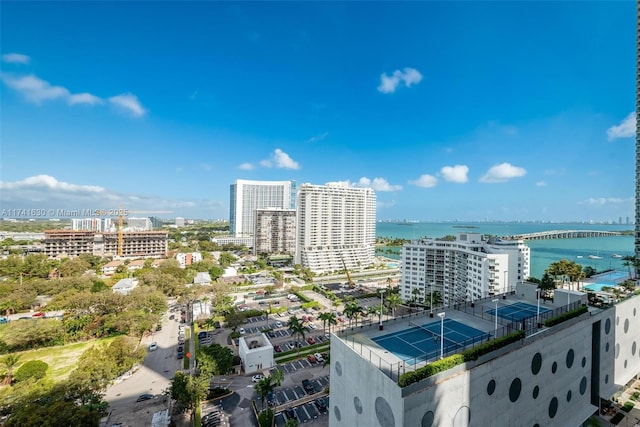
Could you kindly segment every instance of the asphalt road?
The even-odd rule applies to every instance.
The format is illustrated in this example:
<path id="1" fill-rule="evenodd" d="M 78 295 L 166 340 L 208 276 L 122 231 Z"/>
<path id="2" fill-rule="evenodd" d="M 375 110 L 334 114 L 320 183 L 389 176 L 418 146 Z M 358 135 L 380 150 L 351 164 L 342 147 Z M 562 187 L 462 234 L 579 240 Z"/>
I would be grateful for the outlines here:
<path id="1" fill-rule="evenodd" d="M 105 399 L 109 403 L 111 414 L 108 420 L 107 426 L 119 423 L 124 427 L 128 426 L 135 427 L 143 425 L 150 425 L 153 413 L 168 408 L 168 401 L 163 394 L 164 390 L 168 388 L 171 380 L 177 370 L 182 368 L 182 360 L 176 359 L 176 351 L 178 343 L 178 323 L 173 320 L 168 320 L 165 314 L 162 330 L 142 340 L 141 344 L 148 348 L 149 344 L 153 341 L 157 342 L 158 349 L 154 351 L 148 351 L 143 364 L 129 377 L 111 386 L 106 392 Z M 154 399 L 141 402 L 136 402 L 137 397 L 146 393 L 154 395 Z"/>

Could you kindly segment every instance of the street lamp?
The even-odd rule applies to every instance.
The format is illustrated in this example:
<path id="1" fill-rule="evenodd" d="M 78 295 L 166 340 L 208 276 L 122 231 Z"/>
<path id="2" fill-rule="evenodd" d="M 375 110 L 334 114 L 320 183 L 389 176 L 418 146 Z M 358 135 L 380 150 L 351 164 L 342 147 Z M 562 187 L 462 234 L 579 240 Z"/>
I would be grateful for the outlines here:
<path id="1" fill-rule="evenodd" d="M 381 330 L 383 329 L 382 320 L 383 305 L 383 301 L 384 289 L 380 290 L 381 303 L 380 308 L 380 316 L 379 329 Z"/>
<path id="2" fill-rule="evenodd" d="M 437 314 L 441 319 L 441 338 L 440 359 L 444 358 L 443 357 L 444 347 L 444 322 L 445 312 L 442 312 Z"/>
<path id="3" fill-rule="evenodd" d="M 536 322 L 536 326 L 540 325 L 539 324 L 540 303 L 540 291 L 542 291 L 538 288 L 536 291 L 537 297 L 537 307 Z"/>
<path id="4" fill-rule="evenodd" d="M 498 320 L 498 303 L 499 299 L 493 299 L 492 302 L 495 303 L 495 310 L 494 314 L 495 324 L 494 339 L 497 338 Z"/>

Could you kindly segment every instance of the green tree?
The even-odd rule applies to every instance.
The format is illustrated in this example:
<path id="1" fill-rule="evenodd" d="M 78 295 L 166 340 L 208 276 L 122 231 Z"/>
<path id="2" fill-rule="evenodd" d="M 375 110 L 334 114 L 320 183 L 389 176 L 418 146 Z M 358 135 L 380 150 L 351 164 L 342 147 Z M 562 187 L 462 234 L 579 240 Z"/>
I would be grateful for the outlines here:
<path id="1" fill-rule="evenodd" d="M 301 341 L 305 339 L 307 329 L 300 320 L 300 319 L 295 316 L 291 316 L 288 322 L 287 326 L 292 335 L 301 337 Z M 300 346 L 296 343 L 297 347 L 298 356 L 300 351 Z"/>
<path id="2" fill-rule="evenodd" d="M 637 267 L 637 258 L 634 256 L 627 255 L 622 258 L 623 262 L 623 265 L 627 267 L 628 268 L 629 278 L 634 279 L 634 274 L 633 276 L 631 267 L 634 266 L 632 267 Z M 634 269 L 635 272 L 635 268 Z"/>
<path id="3" fill-rule="evenodd" d="M 2 364 L 6 370 L 4 379 L 2 384 L 7 385 L 12 383 L 13 377 L 13 370 L 18 363 L 20 358 L 20 355 L 12 353 L 5 356 L 0 359 L 0 364 Z"/>
<path id="4" fill-rule="evenodd" d="M 400 295 L 396 293 L 392 293 L 386 297 L 386 301 L 389 307 L 392 311 L 392 314 L 395 318 L 395 312 L 396 308 L 400 305 L 402 301 Z"/>
<path id="5" fill-rule="evenodd" d="M 362 307 L 358 305 L 358 303 L 354 301 L 355 302 L 350 302 L 346 304 L 344 311 L 344 312 L 346 316 L 349 320 L 349 327 L 351 327 L 351 323 L 352 319 L 356 319 L 356 326 L 357 328 L 358 317 L 363 313 L 363 309 Z"/>
<path id="6" fill-rule="evenodd" d="M 275 386 L 273 380 L 272 376 L 267 376 L 260 380 L 256 383 L 255 390 L 259 397 L 260 397 L 262 409 L 263 411 L 265 408 L 265 403 L 269 394 L 273 392 Z"/>
<path id="7" fill-rule="evenodd" d="M 328 323 L 329 327 L 329 331 L 331 334 L 331 326 L 337 324 L 337 317 L 334 313 L 330 312 L 322 312 L 318 317 L 318 319 L 322 320 L 323 324 L 323 333 L 326 333 L 326 326 Z"/>
<path id="8" fill-rule="evenodd" d="M 208 379 L 203 376 L 192 376 L 183 372 L 177 372 L 171 382 L 170 391 L 172 398 L 177 401 L 180 407 L 184 411 L 188 411 L 192 410 L 207 396 L 208 392 L 209 383 Z"/>

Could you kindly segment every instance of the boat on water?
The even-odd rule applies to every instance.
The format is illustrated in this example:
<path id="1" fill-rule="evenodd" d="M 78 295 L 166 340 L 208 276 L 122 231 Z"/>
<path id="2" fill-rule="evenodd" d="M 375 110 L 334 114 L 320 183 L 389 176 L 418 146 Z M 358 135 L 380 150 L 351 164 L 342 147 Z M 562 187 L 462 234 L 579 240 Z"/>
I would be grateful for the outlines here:
<path id="1" fill-rule="evenodd" d="M 591 259 L 597 260 L 602 259 L 602 257 L 597 255 L 589 255 L 588 258 Z"/>
<path id="2" fill-rule="evenodd" d="M 576 257 L 576 258 L 581 259 L 584 257 L 580 255 L 579 255 L 577 256 Z"/>
<path id="3" fill-rule="evenodd" d="M 614 254 L 610 257 L 615 258 L 623 258 L 623 256 L 619 254 Z"/>

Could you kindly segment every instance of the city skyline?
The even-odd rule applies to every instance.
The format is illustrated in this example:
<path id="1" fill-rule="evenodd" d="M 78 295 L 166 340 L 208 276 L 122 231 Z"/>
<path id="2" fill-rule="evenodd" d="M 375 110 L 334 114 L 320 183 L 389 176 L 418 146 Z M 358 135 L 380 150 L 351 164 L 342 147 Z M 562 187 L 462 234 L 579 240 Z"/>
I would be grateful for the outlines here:
<path id="1" fill-rule="evenodd" d="M 635 3 L 157 3 L 47 3 L 3 3 L 2 26 L 0 204 L 3 209 L 125 209 L 157 216 L 214 219 L 229 219 L 229 185 L 238 179 L 322 184 L 341 180 L 377 191 L 377 219 L 464 220 L 614 221 L 634 216 L 635 56 Z"/>

